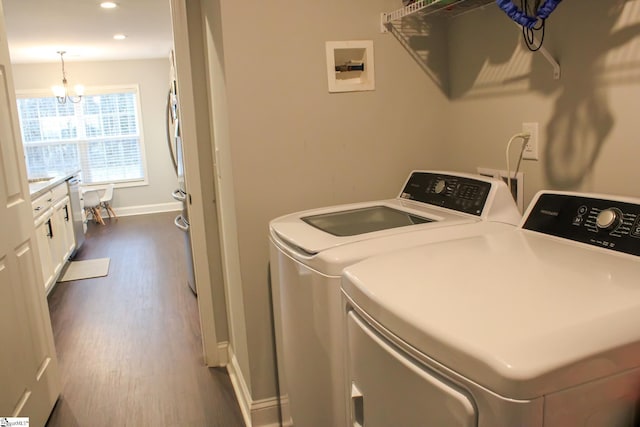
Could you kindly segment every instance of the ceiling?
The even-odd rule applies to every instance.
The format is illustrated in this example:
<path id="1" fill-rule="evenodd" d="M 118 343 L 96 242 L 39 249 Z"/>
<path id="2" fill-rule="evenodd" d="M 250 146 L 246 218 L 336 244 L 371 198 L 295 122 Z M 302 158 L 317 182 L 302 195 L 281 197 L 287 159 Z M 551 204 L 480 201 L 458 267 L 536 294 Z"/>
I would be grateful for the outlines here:
<path id="1" fill-rule="evenodd" d="M 12 63 L 59 62 L 59 56 L 56 52 L 62 50 L 66 51 L 65 61 L 90 61 L 140 59 L 168 57 L 172 44 L 171 20 L 168 0 L 115 0 L 119 7 L 113 9 L 102 9 L 99 4 L 101 0 L 1 0 L 3 9 Z M 121 41 L 114 40 L 113 36 L 118 33 L 125 34 L 127 38 Z"/>

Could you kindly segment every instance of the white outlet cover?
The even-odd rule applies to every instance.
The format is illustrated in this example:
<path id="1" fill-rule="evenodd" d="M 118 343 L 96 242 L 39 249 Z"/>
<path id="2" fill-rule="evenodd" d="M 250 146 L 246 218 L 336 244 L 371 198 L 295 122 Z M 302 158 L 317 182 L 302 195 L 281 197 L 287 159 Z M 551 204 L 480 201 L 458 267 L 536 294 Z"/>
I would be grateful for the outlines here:
<path id="1" fill-rule="evenodd" d="M 539 123 L 535 122 L 522 123 L 522 131 L 530 134 L 531 136 L 527 142 L 527 146 L 523 152 L 523 159 L 528 160 L 539 160 L 538 150 L 539 140 L 538 124 Z"/>

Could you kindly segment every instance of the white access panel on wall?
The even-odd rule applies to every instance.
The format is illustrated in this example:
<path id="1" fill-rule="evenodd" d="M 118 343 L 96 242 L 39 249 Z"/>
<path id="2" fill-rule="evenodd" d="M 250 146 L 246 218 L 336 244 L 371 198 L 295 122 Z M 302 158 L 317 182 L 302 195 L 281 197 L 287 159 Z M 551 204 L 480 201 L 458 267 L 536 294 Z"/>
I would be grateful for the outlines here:
<path id="1" fill-rule="evenodd" d="M 373 41 L 369 40 L 362 41 L 330 41 L 326 42 L 326 54 L 327 64 L 328 86 L 329 92 L 369 91 L 375 89 L 373 45 Z"/>

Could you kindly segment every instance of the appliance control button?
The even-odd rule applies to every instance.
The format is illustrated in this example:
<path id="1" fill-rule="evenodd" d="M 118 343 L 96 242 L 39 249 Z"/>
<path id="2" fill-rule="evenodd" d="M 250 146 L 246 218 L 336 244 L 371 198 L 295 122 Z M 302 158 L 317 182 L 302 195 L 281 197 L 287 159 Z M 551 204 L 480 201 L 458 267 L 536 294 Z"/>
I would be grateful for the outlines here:
<path id="1" fill-rule="evenodd" d="M 635 221 L 631 229 L 630 234 L 633 237 L 640 238 L 640 216 L 638 216 Z"/>
<path id="2" fill-rule="evenodd" d="M 441 194 L 446 188 L 446 181 L 443 179 L 441 179 L 437 181 L 434 187 L 434 192 L 437 194 Z"/>
<path id="3" fill-rule="evenodd" d="M 583 205 L 581 205 L 578 210 L 578 214 L 580 215 L 584 215 L 588 210 L 587 206 Z"/>
<path id="4" fill-rule="evenodd" d="M 614 208 L 610 208 L 604 210 L 599 213 L 596 219 L 596 224 L 599 229 L 608 230 L 612 230 L 619 226 L 621 222 L 622 218 L 621 212 Z"/>

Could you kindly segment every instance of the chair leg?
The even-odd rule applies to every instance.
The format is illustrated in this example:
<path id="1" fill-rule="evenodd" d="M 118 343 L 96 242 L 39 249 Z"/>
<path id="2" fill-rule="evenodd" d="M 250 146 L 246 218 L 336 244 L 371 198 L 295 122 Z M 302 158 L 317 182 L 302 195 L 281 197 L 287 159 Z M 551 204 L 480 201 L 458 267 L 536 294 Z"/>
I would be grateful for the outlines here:
<path id="1" fill-rule="evenodd" d="M 99 204 L 99 209 L 100 209 L 104 208 L 110 220 L 111 218 L 111 212 L 109 211 L 107 202 L 101 202 L 100 206 Z"/>
<path id="2" fill-rule="evenodd" d="M 104 221 L 101 215 L 100 211 L 98 207 L 93 207 L 92 210 L 93 215 L 97 223 L 102 224 L 100 225 L 105 225 Z"/>
<path id="3" fill-rule="evenodd" d="M 114 219 L 115 218 L 117 218 L 117 216 L 112 208 L 108 202 L 103 204 L 109 216 L 110 219 L 113 214 Z"/>
<path id="4" fill-rule="evenodd" d="M 99 223 L 95 213 L 95 209 L 92 207 L 84 207 L 86 219 L 89 220 L 89 215 L 91 215 L 91 218 L 97 223 Z"/>

